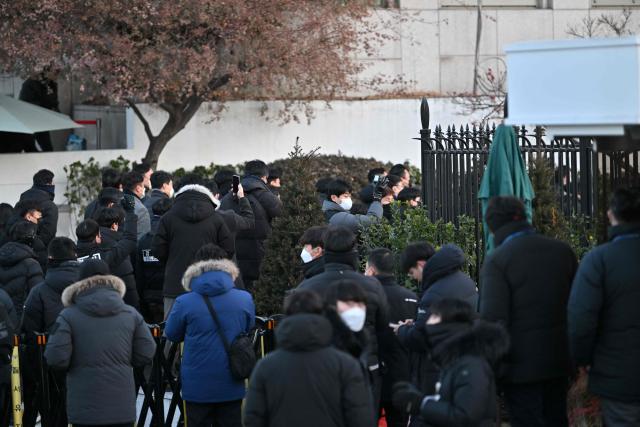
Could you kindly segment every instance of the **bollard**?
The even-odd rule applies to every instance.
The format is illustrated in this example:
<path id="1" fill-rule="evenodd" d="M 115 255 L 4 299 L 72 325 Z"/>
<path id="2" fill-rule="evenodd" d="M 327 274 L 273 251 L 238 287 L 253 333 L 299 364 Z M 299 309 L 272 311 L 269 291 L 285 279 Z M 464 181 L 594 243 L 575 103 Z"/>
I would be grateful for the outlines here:
<path id="1" fill-rule="evenodd" d="M 13 415 L 13 427 L 22 427 L 22 419 L 24 410 L 22 400 L 22 392 L 20 374 L 19 351 L 18 352 L 19 344 L 19 337 L 14 335 L 14 345 L 12 353 L 11 366 L 11 385 L 12 393 Z"/>
<path id="2" fill-rule="evenodd" d="M 37 355 L 38 359 L 39 381 L 40 394 L 39 405 L 39 409 L 42 419 L 42 425 L 48 425 L 51 417 L 50 411 L 51 407 L 50 396 L 49 378 L 46 365 L 44 361 L 44 352 L 47 341 L 47 334 L 35 333 L 38 352 Z"/>

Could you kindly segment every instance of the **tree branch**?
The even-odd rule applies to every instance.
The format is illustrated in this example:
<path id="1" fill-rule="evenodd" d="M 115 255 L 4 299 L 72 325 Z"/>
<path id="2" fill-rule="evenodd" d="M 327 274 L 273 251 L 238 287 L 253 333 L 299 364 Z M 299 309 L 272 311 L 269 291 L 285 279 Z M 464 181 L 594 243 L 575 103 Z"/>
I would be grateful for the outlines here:
<path id="1" fill-rule="evenodd" d="M 142 123 L 147 136 L 150 141 L 154 139 L 155 137 L 153 134 L 148 121 L 141 112 L 131 97 L 126 99 L 127 104 L 131 107 L 138 118 Z"/>

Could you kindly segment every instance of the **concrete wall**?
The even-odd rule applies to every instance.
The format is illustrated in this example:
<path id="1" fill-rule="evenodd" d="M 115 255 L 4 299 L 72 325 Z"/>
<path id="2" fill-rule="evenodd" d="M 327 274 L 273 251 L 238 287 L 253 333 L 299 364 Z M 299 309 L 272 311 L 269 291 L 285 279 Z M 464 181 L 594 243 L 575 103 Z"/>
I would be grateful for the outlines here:
<path id="1" fill-rule="evenodd" d="M 389 42 L 381 48 L 376 56 L 365 60 L 372 67 L 364 74 L 371 75 L 381 73 L 401 75 L 414 82 L 406 88 L 411 91 L 435 92 L 440 94 L 463 93 L 472 91 L 477 15 L 475 7 L 447 7 L 442 4 L 472 4 L 476 2 L 465 0 L 401 0 L 401 10 L 407 20 L 391 29 L 399 38 Z M 480 51 L 481 70 L 490 67 L 494 70 L 504 71 L 504 66 L 500 58 L 504 58 L 504 47 L 510 43 L 528 40 L 564 39 L 573 37 L 568 33 L 570 28 L 584 29 L 582 21 L 589 17 L 596 19 L 604 15 L 620 18 L 623 7 L 607 8 L 591 6 L 592 0 L 537 0 L 538 7 L 488 6 L 484 8 L 482 21 L 483 29 Z M 631 7 L 631 20 L 626 28 L 628 32 L 637 33 L 640 28 L 640 9 Z M 380 21 L 388 21 L 389 11 L 377 10 L 376 15 Z M 600 27 L 596 36 L 615 36 L 610 29 Z M 514 4 L 515 0 L 495 0 L 489 3 L 505 5 Z"/>
<path id="2" fill-rule="evenodd" d="M 212 121 L 205 105 L 186 127 L 171 141 L 160 158 L 159 168 L 171 171 L 181 167 L 189 169 L 197 165 L 220 164 L 235 164 L 257 158 L 269 161 L 286 157 L 298 135 L 305 150 L 321 147 L 320 153 L 341 153 L 352 156 L 373 157 L 386 161 L 401 162 L 408 160 L 416 165 L 420 163 L 420 143 L 412 138 L 419 136 L 420 122 L 419 111 L 420 99 L 400 99 L 368 101 L 336 101 L 328 108 L 322 103 L 315 103 L 316 118 L 310 123 L 292 123 L 284 125 L 260 117 L 261 102 L 232 102 L 220 121 Z M 132 113 L 128 111 L 128 126 L 133 149 L 123 150 L 104 150 L 76 152 L 0 154 L 0 201 L 13 204 L 18 200 L 20 193 L 30 186 L 33 173 L 46 167 L 55 173 L 56 203 L 62 204 L 66 202 L 63 196 L 66 184 L 64 166 L 76 161 L 86 161 L 92 157 L 102 163 L 121 155 L 130 160 L 140 160 L 149 146 L 141 124 Z M 437 98 L 430 101 L 432 123 L 453 124 L 464 124 L 478 120 L 480 116 L 466 116 L 451 99 Z M 141 107 L 156 132 L 164 121 L 164 113 L 150 106 Z M 67 214 L 61 216 L 61 231 L 73 227 Z M 270 104 L 274 112 L 278 104 Z"/>

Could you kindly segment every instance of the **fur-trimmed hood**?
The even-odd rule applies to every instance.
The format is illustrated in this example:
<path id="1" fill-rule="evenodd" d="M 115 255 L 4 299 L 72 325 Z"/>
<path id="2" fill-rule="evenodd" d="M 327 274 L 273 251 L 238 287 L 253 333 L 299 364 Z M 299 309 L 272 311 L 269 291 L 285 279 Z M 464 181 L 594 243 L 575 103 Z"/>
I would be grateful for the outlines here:
<path id="1" fill-rule="evenodd" d="M 215 205 L 216 209 L 220 207 L 220 201 L 212 194 L 210 190 L 203 186 L 198 184 L 191 184 L 181 187 L 180 190 L 174 196 L 177 197 L 189 191 L 194 191 L 206 195 L 212 202 Z"/>
<path id="2" fill-rule="evenodd" d="M 233 283 L 239 275 L 239 270 L 233 261 L 224 259 L 218 260 L 209 260 L 197 262 L 188 267 L 183 276 L 182 282 L 183 288 L 187 291 L 193 291 L 209 295 L 213 295 L 225 292 L 234 287 Z"/>
<path id="3" fill-rule="evenodd" d="M 69 307 L 77 303 L 78 296 L 86 291 L 97 289 L 109 289 L 117 291 L 121 301 L 125 294 L 126 290 L 125 283 L 118 277 L 111 275 L 99 275 L 87 278 L 77 282 L 67 287 L 62 294 L 62 301 L 65 307 Z"/>
<path id="4" fill-rule="evenodd" d="M 507 353 L 509 348 L 509 338 L 507 333 L 501 325 L 479 320 L 472 325 L 457 323 L 446 323 L 426 326 L 427 335 L 433 346 L 432 357 L 440 367 L 444 367 L 464 356 L 472 355 L 484 357 L 491 366 L 495 367 Z"/>

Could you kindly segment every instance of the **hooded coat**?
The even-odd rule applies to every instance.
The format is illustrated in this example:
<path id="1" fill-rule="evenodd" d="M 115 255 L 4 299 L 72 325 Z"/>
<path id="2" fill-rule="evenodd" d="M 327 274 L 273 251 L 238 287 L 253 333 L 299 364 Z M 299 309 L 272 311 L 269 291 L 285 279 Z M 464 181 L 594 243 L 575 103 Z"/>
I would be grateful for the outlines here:
<path id="1" fill-rule="evenodd" d="M 475 282 L 461 270 L 465 261 L 463 250 L 453 244 L 446 244 L 428 260 L 423 268 L 422 295 L 418 307 L 417 316 L 414 324 L 401 327 L 398 331 L 398 337 L 401 343 L 412 352 L 412 382 L 422 391 L 429 394 L 433 392 L 438 375 L 438 370 L 431 361 L 429 355 L 429 350 L 421 330 L 430 315 L 430 309 L 431 305 L 443 299 L 456 299 L 468 302 L 475 310 L 477 306 L 478 294 Z"/>
<path id="2" fill-rule="evenodd" d="M 29 294 L 25 303 L 23 319 L 22 330 L 26 332 L 48 332 L 54 324 L 59 314 L 63 310 L 62 295 L 63 291 L 70 285 L 76 282 L 78 278 L 79 263 L 76 261 L 65 261 L 57 265 L 52 265 L 48 268 L 43 282 L 34 287 Z"/>
<path id="3" fill-rule="evenodd" d="M 87 259 L 100 259 L 108 265 L 111 273 L 124 281 L 127 291 L 124 298 L 124 302 L 138 309 L 139 305 L 139 299 L 136 287 L 135 278 L 131 261 L 131 255 L 136 249 L 136 237 L 137 223 L 134 211 L 126 211 L 122 233 L 103 227 L 100 228 L 100 233 L 103 241 L 99 244 L 94 241 L 78 241 L 77 247 L 78 261 L 81 262 Z"/>
<path id="4" fill-rule="evenodd" d="M 182 282 L 187 293 L 177 298 L 167 320 L 164 332 L 168 339 L 175 342 L 184 341 L 184 352 L 180 371 L 182 383 L 182 397 L 185 401 L 193 403 L 213 403 L 240 400 L 245 396 L 244 381 L 239 381 L 232 377 L 227 353 L 221 338 L 222 332 L 231 344 L 239 334 L 248 332 L 255 326 L 255 307 L 250 293 L 234 288 L 234 280 L 239 274 L 238 269 L 231 260 L 200 261 L 190 266 L 185 273 Z M 220 320 L 222 331 L 215 324 L 204 300 L 203 296 L 208 298 Z"/>
<path id="5" fill-rule="evenodd" d="M 331 285 L 338 280 L 350 279 L 357 283 L 365 291 L 367 296 L 365 329 L 367 329 L 371 345 L 368 365 L 370 369 L 374 370 L 378 368 L 380 363 L 378 341 L 386 335 L 388 328 L 388 305 L 386 296 L 380 284 L 375 278 L 365 276 L 357 271 L 358 253 L 354 251 L 345 253 L 333 253 L 325 250 L 325 267 L 324 272 L 307 279 L 300 283 L 296 289 L 303 289 L 315 291 L 324 299 Z"/>
<path id="6" fill-rule="evenodd" d="M 427 334 L 433 348 L 432 357 L 441 369 L 438 393 L 440 397 L 438 401 L 426 401 L 421 406 L 420 415 L 423 421 L 434 427 L 494 427 L 497 413 L 496 388 L 493 371 L 499 361 L 508 349 L 508 337 L 503 327 L 480 321 L 471 327 L 465 324 L 447 323 L 426 326 Z"/>
<path id="7" fill-rule="evenodd" d="M 245 285 L 258 279 L 260 267 L 265 254 L 264 243 L 271 233 L 271 221 L 282 213 L 282 202 L 268 187 L 260 178 L 253 176 L 247 176 L 242 179 L 241 183 L 246 197 L 250 203 L 254 217 L 254 228 L 238 231 L 236 237 L 236 257 Z M 223 198 L 221 209 L 226 210 L 233 210 L 239 213 L 240 205 L 234 202 L 233 194 L 229 193 Z"/>
<path id="8" fill-rule="evenodd" d="M 358 234 L 360 229 L 380 220 L 383 216 L 383 205 L 378 201 L 371 202 L 366 215 L 352 214 L 344 209 L 336 203 L 330 200 L 324 200 L 322 206 L 322 210 L 328 223 L 334 226 L 343 226 L 349 228 L 354 234 Z"/>
<path id="9" fill-rule="evenodd" d="M 11 298 L 19 319 L 22 317 L 24 303 L 31 289 L 43 280 L 43 273 L 41 267 L 36 258 L 36 255 L 32 248 L 24 244 L 16 242 L 10 242 L 0 247 L 0 288 L 4 290 Z"/>
<path id="10" fill-rule="evenodd" d="M 288 317 L 279 324 L 275 331 L 278 349 L 259 361 L 250 380 L 244 412 L 244 426 L 249 427 L 370 427 L 374 425 L 372 404 L 366 383 L 355 359 L 331 346 L 332 330 L 329 321 L 320 315 L 308 314 L 298 314 Z"/>
<path id="11" fill-rule="evenodd" d="M 62 293 L 62 302 L 66 308 L 61 312 L 51 332 L 44 354 L 47 363 L 51 368 L 67 371 L 67 415 L 70 424 L 133 424 L 136 419 L 136 395 L 133 368 L 151 364 L 155 350 L 155 343 L 141 315 L 122 301 L 126 288 L 121 279 L 111 275 L 90 277 L 67 287 Z"/>
<path id="12" fill-rule="evenodd" d="M 226 251 L 229 257 L 233 257 L 235 249 L 233 238 L 221 215 L 215 211 L 219 202 L 206 187 L 199 185 L 188 185 L 181 188 L 176 195 L 175 202 L 171 209 L 161 218 L 155 235 L 152 242 L 152 254 L 165 265 L 165 274 L 163 292 L 164 297 L 175 298 L 185 292 L 181 284 L 182 277 L 199 249 L 210 242 L 216 244 Z"/>
<path id="13" fill-rule="evenodd" d="M 589 373 L 589 389 L 591 393 L 605 398 L 622 402 L 632 402 L 635 406 L 640 399 L 640 365 L 638 361 L 640 357 L 640 263 L 637 258 L 640 253 L 640 223 L 616 225 L 609 230 L 610 241 L 590 251 L 583 259 L 574 280 L 568 304 L 569 341 L 573 358 L 577 366 L 591 366 Z"/>
<path id="14" fill-rule="evenodd" d="M 515 384 L 538 382 L 568 377 L 570 366 L 567 327 L 567 306 L 572 282 L 578 264 L 575 255 L 568 244 L 536 233 L 527 221 L 508 223 L 494 232 L 496 249 L 486 258 L 481 271 L 480 314 L 483 319 L 502 323 L 511 336 L 511 349 L 506 361 L 503 381 Z"/>
<path id="15" fill-rule="evenodd" d="M 58 218 L 59 214 L 57 205 L 53 202 L 55 194 L 38 186 L 34 186 L 21 194 L 20 201 L 29 200 L 35 200 L 40 204 L 42 216 L 38 224 L 38 235 L 46 248 L 51 240 L 56 236 L 58 223 Z M 47 186 L 47 190 L 50 188 L 53 189 L 53 186 Z"/>

